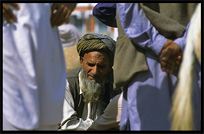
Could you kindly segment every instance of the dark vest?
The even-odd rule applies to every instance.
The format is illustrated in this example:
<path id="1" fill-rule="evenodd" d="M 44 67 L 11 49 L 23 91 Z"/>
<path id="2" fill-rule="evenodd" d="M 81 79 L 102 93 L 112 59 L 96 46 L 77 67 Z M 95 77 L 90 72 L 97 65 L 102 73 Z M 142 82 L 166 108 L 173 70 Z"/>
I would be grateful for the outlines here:
<path id="1" fill-rule="evenodd" d="M 82 116 L 84 106 L 84 102 L 83 100 L 84 98 L 82 94 L 80 94 L 79 81 L 79 73 L 81 68 L 77 68 L 77 69 L 72 70 L 68 72 L 67 73 L 67 79 L 69 83 L 69 87 L 74 101 L 74 109 L 77 113 L 77 117 L 81 118 Z M 110 82 L 106 83 L 105 86 L 105 93 L 103 98 L 103 102 L 105 102 L 106 106 L 107 106 L 111 98 L 112 98 L 118 94 L 121 93 L 121 90 L 118 90 L 114 91 L 113 88 L 113 72 L 111 72 L 110 75 Z M 67 98 L 66 94 L 65 93 L 65 98 L 68 99 L 70 98 Z"/>

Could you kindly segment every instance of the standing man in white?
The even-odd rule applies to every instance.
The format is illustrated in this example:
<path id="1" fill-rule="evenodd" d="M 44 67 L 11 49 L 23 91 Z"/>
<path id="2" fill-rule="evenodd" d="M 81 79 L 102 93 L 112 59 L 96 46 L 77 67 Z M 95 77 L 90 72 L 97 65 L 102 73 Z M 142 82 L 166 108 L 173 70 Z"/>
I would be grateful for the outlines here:
<path id="1" fill-rule="evenodd" d="M 10 24 L 4 22 L 3 27 L 3 130 L 57 130 L 58 125 L 62 119 L 63 99 L 64 101 L 66 75 L 65 64 L 62 46 L 59 37 L 57 29 L 54 25 L 51 20 L 53 13 L 52 4 L 54 7 L 54 4 L 48 3 L 19 3 L 20 10 L 12 10 L 18 21 Z M 68 7 L 64 6 L 60 9 L 59 3 L 57 11 L 67 8 L 66 12 L 61 12 L 61 14 L 67 17 L 72 13 L 67 11 L 72 11 L 76 5 L 69 9 Z M 60 22 L 56 22 L 57 26 Z"/>

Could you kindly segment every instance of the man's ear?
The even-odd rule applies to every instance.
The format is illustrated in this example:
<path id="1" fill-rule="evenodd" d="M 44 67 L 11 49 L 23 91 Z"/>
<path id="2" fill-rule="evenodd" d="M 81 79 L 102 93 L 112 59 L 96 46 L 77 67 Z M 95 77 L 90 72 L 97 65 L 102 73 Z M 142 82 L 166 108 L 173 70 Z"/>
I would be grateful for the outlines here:
<path id="1" fill-rule="evenodd" d="M 80 65 L 83 66 L 83 64 L 84 58 L 80 56 Z"/>

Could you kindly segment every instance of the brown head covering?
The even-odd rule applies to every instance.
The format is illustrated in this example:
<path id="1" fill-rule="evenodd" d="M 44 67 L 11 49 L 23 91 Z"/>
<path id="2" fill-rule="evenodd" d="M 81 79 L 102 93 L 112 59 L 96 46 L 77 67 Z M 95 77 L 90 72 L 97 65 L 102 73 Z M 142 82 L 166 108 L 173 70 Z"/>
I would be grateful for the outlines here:
<path id="1" fill-rule="evenodd" d="M 86 34 L 78 41 L 77 46 L 77 51 L 79 54 L 79 56 L 83 57 L 85 53 L 87 53 L 93 51 L 106 51 L 110 58 L 112 62 L 113 62 L 115 50 L 115 41 L 111 38 L 109 36 L 100 34 L 93 33 L 89 33 L 87 34 Z"/>

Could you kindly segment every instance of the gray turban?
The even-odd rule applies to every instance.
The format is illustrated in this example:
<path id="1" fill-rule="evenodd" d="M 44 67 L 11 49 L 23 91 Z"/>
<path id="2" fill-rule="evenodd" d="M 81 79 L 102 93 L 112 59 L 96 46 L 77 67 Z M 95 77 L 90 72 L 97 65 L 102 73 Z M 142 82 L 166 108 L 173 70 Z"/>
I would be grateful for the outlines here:
<path id="1" fill-rule="evenodd" d="M 111 38 L 109 36 L 100 34 L 93 33 L 90 33 L 86 34 L 78 41 L 77 46 L 77 52 L 80 54 L 78 55 L 83 57 L 85 53 L 93 51 L 96 51 L 103 50 L 107 52 L 112 62 L 114 58 L 115 48 L 115 41 Z"/>

